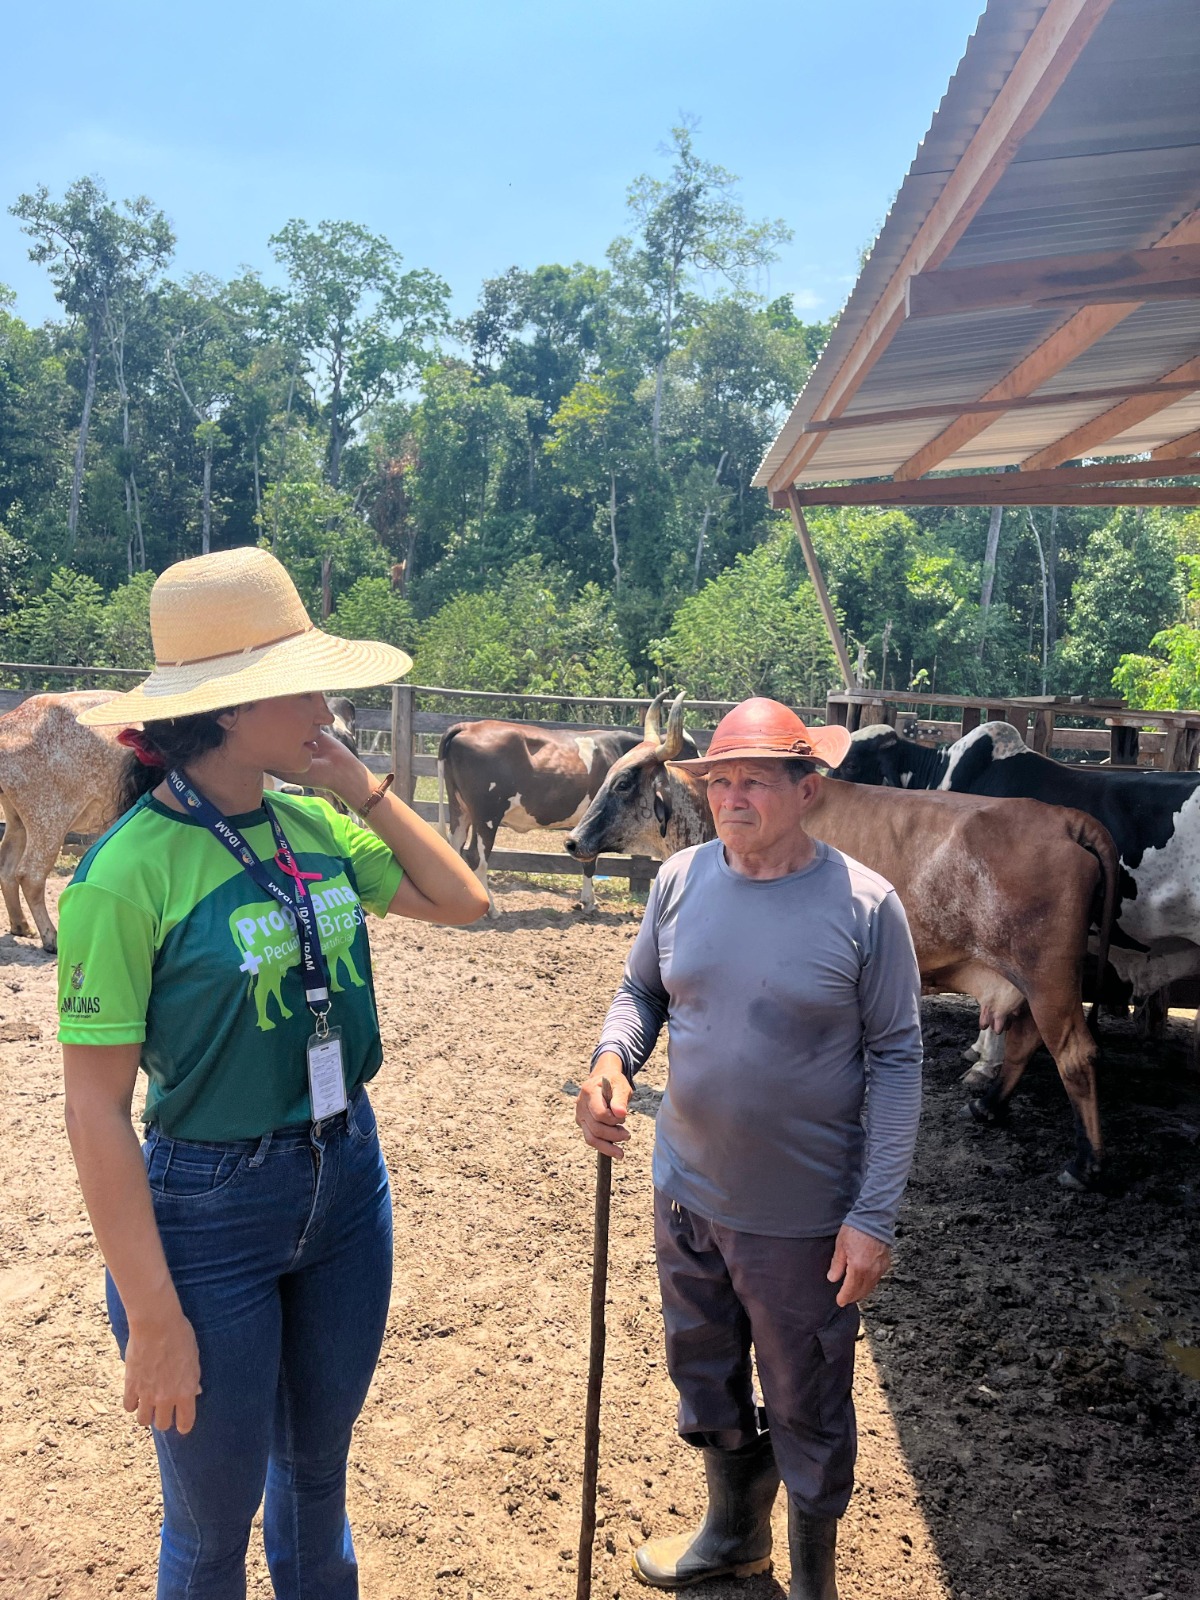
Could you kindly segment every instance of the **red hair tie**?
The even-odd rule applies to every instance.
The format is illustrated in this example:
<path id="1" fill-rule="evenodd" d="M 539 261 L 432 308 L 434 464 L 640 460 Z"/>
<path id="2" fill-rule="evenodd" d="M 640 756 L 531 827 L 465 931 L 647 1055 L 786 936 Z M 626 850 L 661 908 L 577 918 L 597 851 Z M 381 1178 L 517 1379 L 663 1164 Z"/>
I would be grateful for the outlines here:
<path id="1" fill-rule="evenodd" d="M 149 768 L 165 769 L 165 761 L 152 745 L 144 732 L 131 727 L 120 730 L 116 736 L 117 742 L 132 751 L 141 764 Z"/>

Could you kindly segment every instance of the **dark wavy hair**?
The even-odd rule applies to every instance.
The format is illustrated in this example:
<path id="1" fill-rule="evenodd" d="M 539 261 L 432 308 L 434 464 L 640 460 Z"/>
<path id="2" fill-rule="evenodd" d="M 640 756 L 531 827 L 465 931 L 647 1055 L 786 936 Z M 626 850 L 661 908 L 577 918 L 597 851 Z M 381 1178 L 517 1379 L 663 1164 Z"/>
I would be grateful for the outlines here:
<path id="1" fill-rule="evenodd" d="M 119 784 L 118 815 L 122 815 L 140 798 L 159 784 L 169 769 L 182 767 L 223 744 L 227 732 L 218 719 L 224 712 L 219 710 L 179 718 L 146 722 L 135 746 L 131 747 Z"/>

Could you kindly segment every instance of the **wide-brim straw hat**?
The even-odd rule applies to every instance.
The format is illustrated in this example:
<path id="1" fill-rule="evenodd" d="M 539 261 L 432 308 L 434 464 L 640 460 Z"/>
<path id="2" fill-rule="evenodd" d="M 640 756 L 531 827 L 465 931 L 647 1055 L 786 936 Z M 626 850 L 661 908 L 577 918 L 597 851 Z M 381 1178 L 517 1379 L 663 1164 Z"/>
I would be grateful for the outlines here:
<path id="1" fill-rule="evenodd" d="M 412 659 L 400 649 L 382 643 L 342 640 L 315 628 L 286 569 L 264 549 L 243 547 L 179 562 L 166 569 L 151 588 L 150 621 L 156 668 L 138 688 L 80 712 L 78 722 L 89 725 L 112 725 L 171 719 L 301 692 L 367 687 L 391 682 L 411 670 Z"/>
<path id="2" fill-rule="evenodd" d="M 739 760 L 807 759 L 831 768 L 838 766 L 850 748 L 851 738 L 846 728 L 836 724 L 809 728 L 795 712 L 783 704 L 764 697 L 755 697 L 742 702 L 718 722 L 705 757 L 671 763 L 705 776 L 715 763 Z"/>

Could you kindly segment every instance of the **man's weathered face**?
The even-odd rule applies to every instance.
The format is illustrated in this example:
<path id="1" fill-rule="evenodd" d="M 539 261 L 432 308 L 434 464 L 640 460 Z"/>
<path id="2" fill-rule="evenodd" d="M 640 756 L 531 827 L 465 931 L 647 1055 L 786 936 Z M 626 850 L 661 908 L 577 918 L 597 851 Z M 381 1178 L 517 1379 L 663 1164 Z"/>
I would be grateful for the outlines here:
<path id="1" fill-rule="evenodd" d="M 707 794 L 718 837 L 729 852 L 736 855 L 763 852 L 802 830 L 804 817 L 818 792 L 819 780 L 814 773 L 794 782 L 779 762 L 745 760 L 718 763 L 707 778 Z"/>

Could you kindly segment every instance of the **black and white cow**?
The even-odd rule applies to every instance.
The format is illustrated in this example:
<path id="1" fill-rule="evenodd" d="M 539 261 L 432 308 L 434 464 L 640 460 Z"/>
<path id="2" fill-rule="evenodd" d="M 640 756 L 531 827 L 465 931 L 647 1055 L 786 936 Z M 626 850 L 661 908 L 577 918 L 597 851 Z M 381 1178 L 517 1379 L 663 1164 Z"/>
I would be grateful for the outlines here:
<path id="1" fill-rule="evenodd" d="M 487 880 L 487 866 L 500 825 L 522 833 L 537 829 L 570 829 L 583 815 L 615 760 L 639 744 L 639 736 L 616 728 L 558 730 L 494 720 L 457 723 L 444 733 L 438 749 L 439 825 L 488 889 L 490 917 L 497 913 Z M 586 911 L 594 907 L 594 861 L 585 864 L 582 903 Z M 646 711 L 645 726 L 657 738 L 663 695 L 659 695 Z M 449 825 L 447 829 L 443 792 L 448 797 Z"/>
<path id="2" fill-rule="evenodd" d="M 1109 829 L 1120 857 L 1116 914 L 1108 962 L 1138 1000 L 1151 996 L 1177 979 L 1200 974 L 1200 772 L 1168 773 L 1130 768 L 1088 767 L 1060 763 L 1030 750 L 1012 724 L 989 721 L 948 747 L 936 749 L 917 744 L 887 727 L 863 728 L 852 736 L 851 749 L 834 776 L 854 782 L 917 789 L 937 789 L 1013 798 L 1029 798 L 1086 812 Z M 996 1052 L 994 1043 L 984 1051 L 982 1035 L 975 1051 L 986 1060 Z"/>

